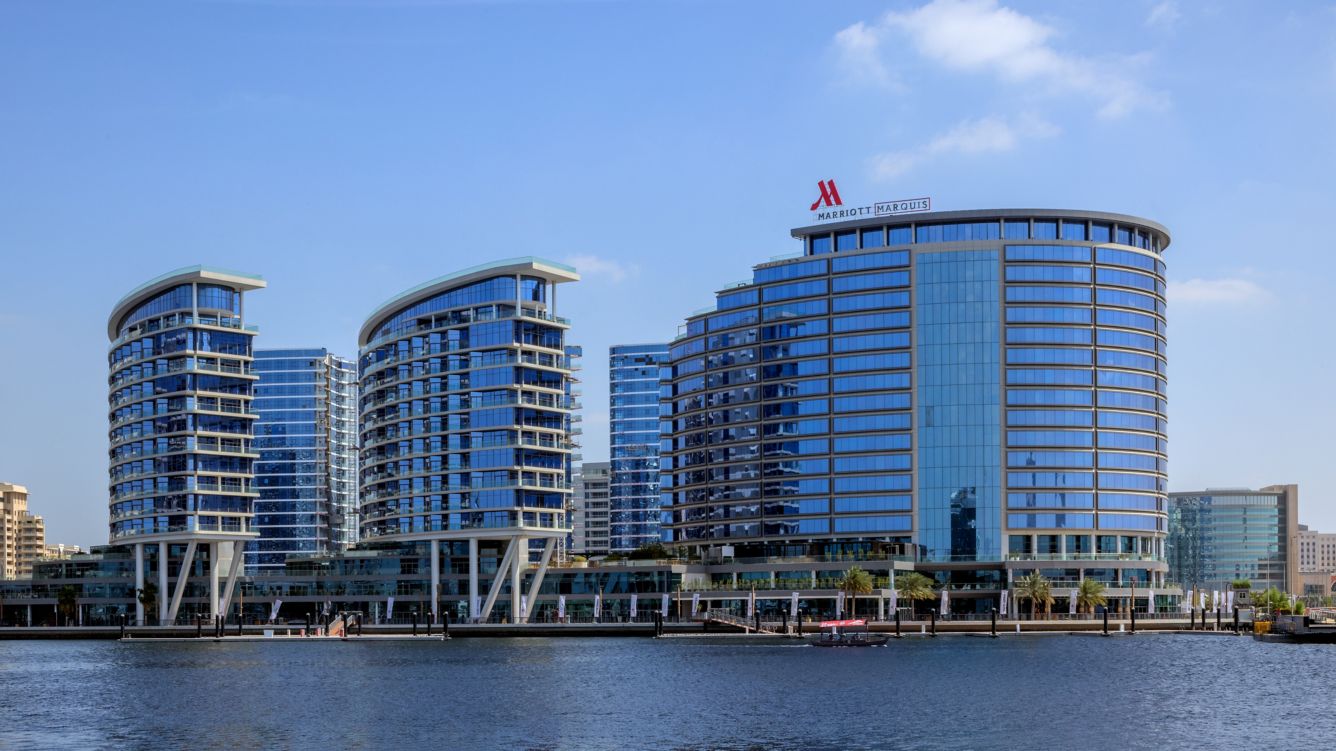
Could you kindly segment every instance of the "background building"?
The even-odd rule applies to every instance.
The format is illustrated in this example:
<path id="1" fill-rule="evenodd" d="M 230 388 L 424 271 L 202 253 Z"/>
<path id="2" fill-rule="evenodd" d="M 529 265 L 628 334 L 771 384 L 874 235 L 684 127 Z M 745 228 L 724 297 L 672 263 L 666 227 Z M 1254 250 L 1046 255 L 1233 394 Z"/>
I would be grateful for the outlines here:
<path id="1" fill-rule="evenodd" d="M 1286 592 L 1299 594 L 1298 515 L 1298 485 L 1273 485 L 1256 490 L 1242 489 L 1211 489 L 1195 492 L 1170 493 L 1168 556 L 1171 577 L 1187 589 L 1226 590 L 1234 580 L 1247 579 L 1255 590 L 1274 587 Z"/>
<path id="2" fill-rule="evenodd" d="M 1166 424 L 1164 253 L 1170 239 L 1162 225 L 1127 215 L 1062 210 L 997 210 L 936 213 L 825 224 L 793 230 L 805 249 L 799 257 L 760 264 L 751 279 L 718 292 L 715 310 L 691 316 L 670 349 L 661 478 L 675 541 L 707 551 L 725 546 L 738 556 L 862 556 L 903 549 L 959 596 L 952 609 L 986 609 L 1013 578 L 1040 570 L 1060 593 L 1083 577 L 1106 582 L 1112 602 L 1125 604 L 1134 585 L 1164 587 Z"/>
<path id="3" fill-rule="evenodd" d="M 255 429 L 254 447 L 260 456 L 255 466 L 255 482 L 259 495 L 255 503 L 255 528 L 260 538 L 247 544 L 246 565 L 248 573 L 281 571 L 288 555 L 324 555 L 345 549 L 357 541 L 356 468 L 356 379 L 354 363 L 321 349 L 283 349 L 279 350 L 255 350 L 253 368 L 258 377 L 253 405 L 259 417 Z"/>
<path id="4" fill-rule="evenodd" d="M 644 545 L 661 541 L 659 469 L 659 372 L 668 355 L 668 344 L 629 344 L 610 347 L 610 433 L 609 536 L 608 547 L 611 552 L 628 553 Z"/>
<path id="5" fill-rule="evenodd" d="M 0 483 L 0 578 L 6 579 L 25 578 L 31 576 L 33 563 L 43 557 L 45 552 L 44 518 L 30 513 L 28 507 L 28 490 L 24 486 L 8 483 Z"/>
<path id="6" fill-rule="evenodd" d="M 80 554 L 84 552 L 80 546 L 76 545 L 59 543 L 55 544 L 46 544 L 43 558 L 47 560 L 69 560 L 73 555 Z"/>
<path id="7" fill-rule="evenodd" d="M 484 264 L 419 285 L 381 305 L 368 317 L 359 334 L 361 527 L 363 542 L 428 543 L 432 604 L 440 601 L 441 548 L 469 572 L 469 616 L 489 618 L 505 581 L 509 581 L 509 618 L 516 623 L 528 617 L 521 607 L 532 603 L 557 543 L 569 533 L 570 466 L 574 380 L 566 347 L 567 321 L 556 315 L 557 286 L 580 279 L 574 269 L 530 256 Z M 542 541 L 538 572 L 527 601 L 520 591 L 521 576 L 530 563 L 530 541 Z M 498 573 L 484 599 L 479 589 L 479 556 L 493 557 Z"/>
<path id="8" fill-rule="evenodd" d="M 204 554 L 209 580 L 208 615 L 224 612 L 233 594 L 245 543 L 254 538 L 252 503 L 257 494 L 253 485 L 252 425 L 256 417 L 251 405 L 255 375 L 251 368 L 254 328 L 244 325 L 244 293 L 266 287 L 260 277 L 196 265 L 170 272 L 135 288 L 115 305 L 107 322 L 109 378 L 110 542 L 134 545 L 137 589 L 143 587 L 146 545 L 157 545 L 159 619 L 174 620 L 198 551 Z M 175 556 L 181 562 L 175 588 L 168 597 L 168 561 Z M 135 620 L 144 622 L 143 606 L 138 605 Z"/>
<path id="9" fill-rule="evenodd" d="M 610 551 L 610 462 L 583 462 L 574 476 L 573 497 L 573 518 L 572 553 L 589 557 L 607 556 Z"/>

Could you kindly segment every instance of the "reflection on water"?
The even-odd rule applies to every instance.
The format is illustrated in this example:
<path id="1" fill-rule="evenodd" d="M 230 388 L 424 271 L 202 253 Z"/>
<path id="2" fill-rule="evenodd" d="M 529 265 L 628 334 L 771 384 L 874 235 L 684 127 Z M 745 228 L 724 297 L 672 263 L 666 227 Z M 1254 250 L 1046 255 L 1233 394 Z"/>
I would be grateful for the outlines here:
<path id="1" fill-rule="evenodd" d="M 787 643 L 681 639 L 458 639 L 443 643 L 237 643 L 0 642 L 0 748 L 50 747 L 119 748 L 411 748 L 660 749 L 1101 748 L 1120 749 L 1286 747 L 1334 731 L 1329 677 L 1336 674 L 1336 646 L 1261 644 L 1249 638 L 1145 634 L 1119 638 L 1085 636 L 907 639 L 874 649 L 815 649 Z"/>

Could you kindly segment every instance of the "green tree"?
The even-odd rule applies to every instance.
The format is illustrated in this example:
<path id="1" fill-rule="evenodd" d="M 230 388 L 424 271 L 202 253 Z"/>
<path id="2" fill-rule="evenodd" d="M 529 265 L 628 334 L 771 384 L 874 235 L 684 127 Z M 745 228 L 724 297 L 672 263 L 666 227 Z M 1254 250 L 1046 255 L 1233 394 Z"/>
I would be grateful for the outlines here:
<path id="1" fill-rule="evenodd" d="M 1086 612 L 1093 613 L 1096 607 L 1107 605 L 1104 583 L 1088 578 L 1081 581 L 1077 593 L 1077 603 L 1079 608 Z"/>
<path id="2" fill-rule="evenodd" d="M 138 601 L 143 608 L 146 614 L 152 614 L 156 613 L 158 604 L 158 587 L 156 583 L 152 581 L 147 581 L 144 587 L 136 590 L 136 596 Z"/>
<path id="3" fill-rule="evenodd" d="M 868 573 L 860 567 L 855 565 L 850 567 L 839 582 L 838 587 L 851 597 L 850 611 L 851 617 L 856 618 L 856 595 L 870 593 L 873 587 L 872 578 Z"/>
<path id="4" fill-rule="evenodd" d="M 632 560 L 658 560 L 670 558 L 670 554 L 667 548 L 661 543 L 657 542 L 653 542 L 639 547 L 629 553 L 627 557 Z"/>
<path id="5" fill-rule="evenodd" d="M 59 614 L 63 615 L 65 619 L 65 625 L 69 625 L 77 611 L 77 602 L 78 592 L 75 586 L 71 585 L 65 585 L 58 590 L 57 597 L 57 607 Z"/>
<path id="6" fill-rule="evenodd" d="M 931 600 L 934 595 L 934 581 L 921 573 L 915 572 L 908 572 L 895 578 L 899 598 L 909 601 L 912 613 L 916 601 L 923 600 Z"/>
<path id="7" fill-rule="evenodd" d="M 1050 611 L 1051 606 L 1054 601 L 1049 580 L 1037 571 L 1022 578 L 1015 586 L 1017 596 L 1031 601 L 1032 617 L 1038 614 L 1038 609 L 1041 604 L 1044 608 L 1046 616 Z"/>

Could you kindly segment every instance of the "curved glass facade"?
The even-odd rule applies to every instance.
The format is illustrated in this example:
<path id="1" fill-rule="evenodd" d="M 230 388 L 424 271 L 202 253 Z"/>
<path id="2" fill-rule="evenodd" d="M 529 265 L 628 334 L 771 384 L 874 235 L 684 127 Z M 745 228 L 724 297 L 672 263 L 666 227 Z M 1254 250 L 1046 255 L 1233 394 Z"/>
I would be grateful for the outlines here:
<path id="1" fill-rule="evenodd" d="M 671 347 L 663 394 L 662 481 L 666 520 L 677 543 L 733 546 L 737 555 L 832 554 L 902 545 L 924 562 L 1045 561 L 1034 566 L 1058 582 L 1099 575 L 1111 583 L 1163 582 L 1166 447 L 1165 229 L 1143 219 L 1097 212 L 1000 210 L 927 214 L 897 224 L 882 218 L 798 229 L 804 255 L 757 266 L 752 281 L 718 292 L 716 310 L 692 316 Z M 1061 561 L 1126 560 L 1112 575 Z"/>
<path id="2" fill-rule="evenodd" d="M 115 308 L 108 326 L 112 341 L 109 354 L 110 540 L 200 536 L 233 537 L 252 536 L 253 468 L 252 426 L 256 418 L 251 406 L 255 376 L 251 371 L 253 331 L 242 324 L 242 291 L 264 287 L 258 278 L 195 267 L 171 273 L 135 291 Z"/>
<path id="3" fill-rule="evenodd" d="M 361 453 L 360 470 L 362 540 L 477 536 L 477 532 L 524 529 L 554 531 L 567 529 L 565 513 L 570 493 L 572 381 L 570 362 L 565 350 L 568 322 L 550 313 L 556 283 L 577 278 L 547 271 L 549 264 L 504 262 L 430 283 L 382 307 L 364 326 L 359 356 Z"/>

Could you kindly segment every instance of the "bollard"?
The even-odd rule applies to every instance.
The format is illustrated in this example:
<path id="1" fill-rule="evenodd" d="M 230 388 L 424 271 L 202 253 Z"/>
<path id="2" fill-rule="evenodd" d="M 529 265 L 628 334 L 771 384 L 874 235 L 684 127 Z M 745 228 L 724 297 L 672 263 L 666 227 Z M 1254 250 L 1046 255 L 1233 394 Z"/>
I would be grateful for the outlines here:
<path id="1" fill-rule="evenodd" d="M 1103 611 L 1103 634 L 1107 637 L 1109 633 L 1108 628 L 1108 610 L 1106 607 Z"/>
<path id="2" fill-rule="evenodd" d="M 449 611 L 443 612 L 442 625 L 442 638 L 449 638 L 450 615 Z"/>
<path id="3" fill-rule="evenodd" d="M 936 621 L 937 611 L 935 608 L 930 610 L 931 628 L 931 636 L 935 638 L 936 632 Z"/>
<path id="4" fill-rule="evenodd" d="M 198 613 L 195 618 L 196 626 L 196 638 L 202 638 L 202 621 Z"/>
<path id="5" fill-rule="evenodd" d="M 357 634 L 360 638 L 362 635 L 362 628 L 363 618 L 359 615 L 356 620 L 357 628 Z"/>
<path id="6" fill-rule="evenodd" d="M 898 606 L 895 610 L 895 630 L 896 638 L 901 638 L 901 615 Z"/>
<path id="7" fill-rule="evenodd" d="M 309 634 L 311 631 L 311 617 L 308 612 L 304 617 L 304 633 Z"/>
<path id="8" fill-rule="evenodd" d="M 1129 599 L 1130 631 L 1131 633 L 1135 634 L 1136 630 L 1136 616 L 1134 603 Z"/>
<path id="9" fill-rule="evenodd" d="M 991 627 L 990 631 L 993 638 L 997 637 L 997 609 L 991 609 L 990 613 Z"/>
<path id="10" fill-rule="evenodd" d="M 1221 611 L 1217 607 L 1216 614 L 1216 618 L 1215 631 L 1219 632 L 1221 625 Z"/>
<path id="11" fill-rule="evenodd" d="M 123 640 L 126 636 L 126 623 L 128 619 L 128 615 L 122 613 L 121 617 L 120 630 L 120 638 Z"/>
<path id="12" fill-rule="evenodd" d="M 1239 635 L 1239 609 L 1236 605 L 1233 609 L 1233 631 L 1235 635 Z"/>
<path id="13" fill-rule="evenodd" d="M 243 618 L 239 613 L 238 617 L 237 628 L 237 635 L 242 637 L 243 633 Z"/>
<path id="14" fill-rule="evenodd" d="M 1190 620 L 1190 625 L 1189 630 L 1195 630 L 1196 623 L 1195 616 L 1195 610 L 1189 608 Z"/>
<path id="15" fill-rule="evenodd" d="M 417 637 L 418 623 L 418 619 L 416 609 L 412 613 L 412 635 Z"/>

